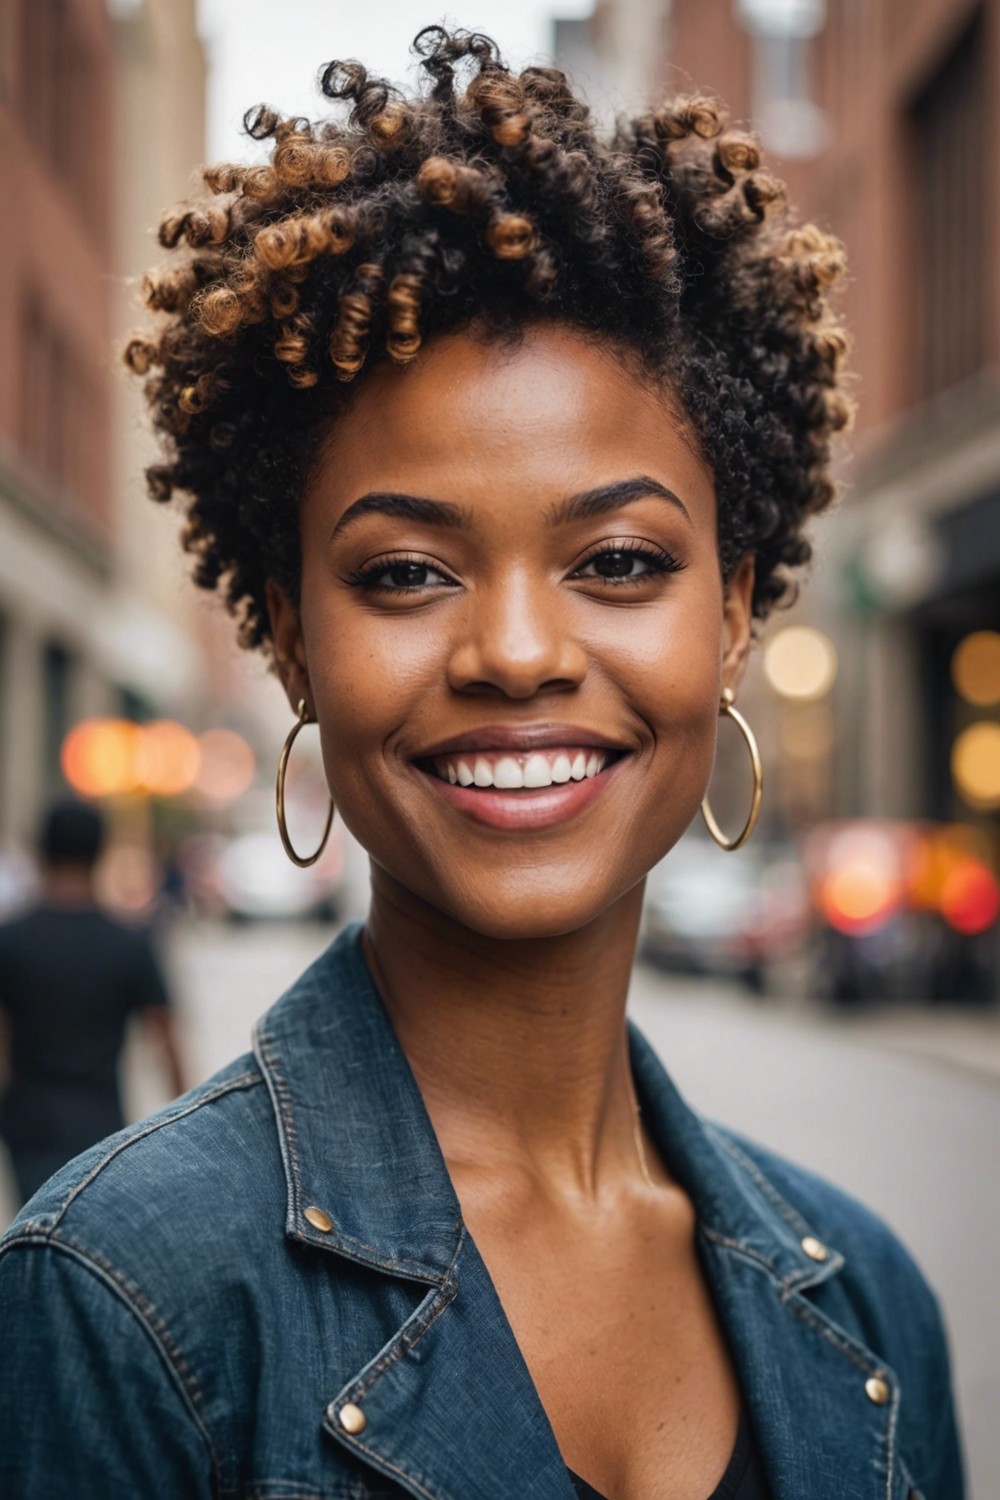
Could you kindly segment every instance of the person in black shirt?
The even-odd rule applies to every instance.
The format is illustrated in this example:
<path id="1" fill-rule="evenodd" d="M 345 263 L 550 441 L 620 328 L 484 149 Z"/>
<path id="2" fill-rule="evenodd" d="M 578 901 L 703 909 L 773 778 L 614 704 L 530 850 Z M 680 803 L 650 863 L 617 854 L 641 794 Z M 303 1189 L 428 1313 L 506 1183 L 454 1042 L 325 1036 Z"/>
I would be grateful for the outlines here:
<path id="1" fill-rule="evenodd" d="M 42 897 L 36 905 L 0 927 L 0 1011 L 6 1024 L 8 1075 L 0 1102 L 0 1134 L 7 1143 L 19 1192 L 25 1202 L 62 1164 L 125 1124 L 117 1074 L 129 1016 L 140 1011 L 164 1058 L 172 1093 L 183 1093 L 184 1085 L 169 997 L 148 930 L 118 922 L 102 910 L 95 900 L 93 874 L 104 840 L 103 820 L 96 807 L 67 799 L 53 805 L 46 815 L 40 843 L 44 869 Z"/>

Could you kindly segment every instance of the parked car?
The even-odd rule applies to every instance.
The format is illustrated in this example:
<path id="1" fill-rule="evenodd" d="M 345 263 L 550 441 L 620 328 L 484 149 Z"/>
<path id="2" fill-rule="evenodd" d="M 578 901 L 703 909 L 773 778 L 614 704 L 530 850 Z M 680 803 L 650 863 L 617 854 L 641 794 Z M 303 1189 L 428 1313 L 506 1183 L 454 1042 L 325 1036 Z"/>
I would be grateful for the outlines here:
<path id="1" fill-rule="evenodd" d="M 326 921 L 336 920 L 342 907 L 342 886 L 344 874 L 344 847 L 340 825 L 335 823 L 324 853 L 316 864 L 307 868 L 298 868 L 289 861 L 273 828 L 248 832 L 231 839 L 217 859 L 215 885 L 223 911 L 232 921 L 291 920 L 316 919 Z"/>
<path id="2" fill-rule="evenodd" d="M 808 876 L 815 930 L 810 990 L 819 997 L 842 1005 L 870 1000 L 989 1001 L 996 999 L 1000 950 L 1000 891 L 991 862 L 991 847 L 984 833 L 968 825 L 887 819 L 855 819 L 822 823 L 803 840 L 803 857 Z"/>
<path id="3" fill-rule="evenodd" d="M 641 940 L 641 956 L 663 968 L 737 977 L 759 993 L 766 988 L 769 966 L 791 958 L 803 949 L 809 937 L 810 913 L 805 876 L 793 849 L 785 844 L 749 844 L 735 856 L 727 855 L 708 839 L 688 833 L 648 877 Z"/>

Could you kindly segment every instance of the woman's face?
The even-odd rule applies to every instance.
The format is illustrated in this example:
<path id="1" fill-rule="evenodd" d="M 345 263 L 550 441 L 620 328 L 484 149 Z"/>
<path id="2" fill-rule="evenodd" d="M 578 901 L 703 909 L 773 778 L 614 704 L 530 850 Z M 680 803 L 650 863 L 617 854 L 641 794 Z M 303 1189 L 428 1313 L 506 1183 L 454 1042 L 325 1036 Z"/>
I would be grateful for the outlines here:
<path id="1" fill-rule="evenodd" d="M 304 696 L 319 722 L 326 773 L 337 808 L 385 878 L 479 933 L 510 939 L 575 931 L 633 888 L 676 841 L 698 810 L 713 764 L 721 686 L 739 681 L 749 641 L 752 568 L 747 562 L 724 594 L 716 547 L 716 508 L 712 475 L 664 395 L 627 372 L 612 355 L 565 326 L 538 324 L 515 350 L 462 333 L 438 337 L 407 367 L 383 366 L 371 374 L 333 430 L 304 495 L 301 518 L 303 571 L 299 611 L 272 585 L 269 593 L 278 665 L 292 703 Z"/>

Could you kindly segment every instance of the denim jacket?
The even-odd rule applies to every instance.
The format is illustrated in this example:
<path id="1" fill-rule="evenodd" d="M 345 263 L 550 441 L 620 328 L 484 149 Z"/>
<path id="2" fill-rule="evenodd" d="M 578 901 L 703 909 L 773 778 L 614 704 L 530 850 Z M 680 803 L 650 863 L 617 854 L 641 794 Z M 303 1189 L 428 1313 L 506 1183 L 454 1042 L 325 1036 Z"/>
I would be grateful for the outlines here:
<path id="1" fill-rule="evenodd" d="M 363 961 L 357 926 L 347 929 L 257 1024 L 253 1051 L 163 1111 L 103 1142 L 60 1171 L 29 1203 L 0 1243 L 0 1494 L 7 1500 L 238 1497 L 254 1500 L 392 1500 L 572 1500 L 572 1487 L 546 1414 L 461 1211 L 422 1099 Z M 732 1350 L 776 1500 L 961 1500 L 963 1487 L 945 1340 L 936 1300 L 902 1246 L 872 1213 L 817 1177 L 701 1118 L 683 1101 L 646 1041 L 631 1031 L 632 1066 L 645 1121 L 697 1211 L 700 1256 Z"/>

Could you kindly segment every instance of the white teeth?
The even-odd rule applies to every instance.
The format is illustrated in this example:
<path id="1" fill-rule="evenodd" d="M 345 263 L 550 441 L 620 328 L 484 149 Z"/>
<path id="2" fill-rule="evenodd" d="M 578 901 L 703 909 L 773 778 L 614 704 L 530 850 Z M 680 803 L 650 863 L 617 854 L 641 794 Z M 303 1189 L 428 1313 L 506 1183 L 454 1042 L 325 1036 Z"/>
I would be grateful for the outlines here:
<path id="1" fill-rule="evenodd" d="M 525 788 L 541 788 L 550 786 L 552 782 L 552 772 L 548 761 L 544 755 L 539 753 L 530 754 L 525 763 L 523 774 L 523 784 Z"/>
<path id="2" fill-rule="evenodd" d="M 556 750 L 519 755 L 508 754 L 449 759 L 442 758 L 438 763 L 439 774 L 452 785 L 503 790 L 537 789 L 595 777 L 606 767 L 609 757 L 605 752 L 579 750 L 574 751 Z"/>
<path id="3" fill-rule="evenodd" d="M 520 789 L 525 785 L 522 769 L 518 762 L 512 757 L 502 757 L 496 765 L 493 771 L 493 785 L 499 789 Z"/>
<path id="4" fill-rule="evenodd" d="M 572 772 L 569 756 L 564 753 L 559 753 L 555 758 L 552 767 L 552 782 L 560 784 L 570 781 Z"/>

